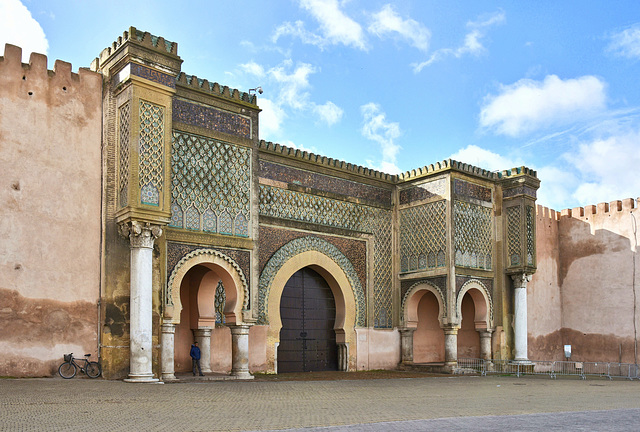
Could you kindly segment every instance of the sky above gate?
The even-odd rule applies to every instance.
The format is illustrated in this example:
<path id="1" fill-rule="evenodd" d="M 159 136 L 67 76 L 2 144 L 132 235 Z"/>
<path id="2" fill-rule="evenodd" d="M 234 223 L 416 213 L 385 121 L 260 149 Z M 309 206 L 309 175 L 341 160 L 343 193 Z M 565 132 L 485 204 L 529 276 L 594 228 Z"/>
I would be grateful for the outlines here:
<path id="1" fill-rule="evenodd" d="M 0 0 L 0 44 L 11 43 L 22 46 L 25 63 L 31 50 L 49 55 L 49 69 L 56 58 L 71 62 L 75 70 L 85 66 L 131 25 L 177 43 L 185 73 L 245 91 L 260 85 L 265 92 L 260 96 L 260 138 L 395 174 L 452 157 L 493 171 L 524 165 L 537 170 L 542 183 L 538 203 L 558 209 L 640 196 L 640 4 L 636 1 L 520 1 L 330 0 L 142 1 Z"/>

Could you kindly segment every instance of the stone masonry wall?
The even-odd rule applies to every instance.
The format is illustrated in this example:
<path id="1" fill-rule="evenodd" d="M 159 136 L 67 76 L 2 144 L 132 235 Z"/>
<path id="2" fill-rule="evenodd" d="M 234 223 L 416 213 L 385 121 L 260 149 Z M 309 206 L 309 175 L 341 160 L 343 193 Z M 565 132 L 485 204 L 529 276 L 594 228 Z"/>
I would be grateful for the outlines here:
<path id="1" fill-rule="evenodd" d="M 101 164 L 100 155 L 101 129 L 101 76 L 84 69 L 72 74 L 70 64 L 56 60 L 53 71 L 47 70 L 47 56 L 32 53 L 29 64 L 21 64 L 21 48 L 7 45 L 0 63 L 0 326 L 0 376 L 49 376 L 56 372 L 64 353 L 73 352 L 80 357 L 87 352 L 97 356 L 97 333 L 100 267 Z"/>

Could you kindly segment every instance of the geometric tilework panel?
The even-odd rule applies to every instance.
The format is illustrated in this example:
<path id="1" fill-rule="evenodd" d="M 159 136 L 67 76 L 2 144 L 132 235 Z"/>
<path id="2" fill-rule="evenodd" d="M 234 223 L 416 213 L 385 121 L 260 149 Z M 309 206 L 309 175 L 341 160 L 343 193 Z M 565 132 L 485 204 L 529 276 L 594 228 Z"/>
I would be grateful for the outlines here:
<path id="1" fill-rule="evenodd" d="M 250 149 L 243 147 L 217 141 L 210 138 L 178 131 L 173 132 L 171 163 L 171 219 L 170 226 L 185 229 L 245 237 L 249 236 L 250 170 Z"/>
<path id="2" fill-rule="evenodd" d="M 376 208 L 373 212 L 374 255 L 374 327 L 379 328 L 393 328 L 393 323 L 392 278 L 392 212 Z"/>
<path id="3" fill-rule="evenodd" d="M 445 266 L 446 244 L 446 201 L 442 200 L 432 203 L 399 210 L 400 220 L 400 239 L 401 271 L 405 272 Z"/>
<path id="4" fill-rule="evenodd" d="M 458 266 L 490 270 L 492 266 L 493 232 L 492 208 L 473 204 L 463 201 L 453 200 L 454 220 L 454 232 L 455 264 Z"/>
<path id="5" fill-rule="evenodd" d="M 507 238 L 508 248 L 509 266 L 518 266 L 522 264 L 521 255 L 520 222 L 521 220 L 521 210 L 520 206 L 515 206 L 507 208 Z"/>
<path id="6" fill-rule="evenodd" d="M 141 203 L 151 205 L 158 206 L 163 189 L 164 167 L 164 107 L 140 100 L 140 125 L 139 148 L 139 185 L 141 193 Z"/>
<path id="7" fill-rule="evenodd" d="M 526 206 L 526 218 L 527 252 L 527 265 L 535 266 L 535 231 L 534 214 L 534 210 L 532 206 Z"/>
<path id="8" fill-rule="evenodd" d="M 323 225 L 362 232 L 373 233 L 374 240 L 374 327 L 389 328 L 393 327 L 392 284 L 392 212 L 387 210 L 335 199 L 278 188 L 265 185 L 260 185 L 260 215 Z"/>
<path id="9" fill-rule="evenodd" d="M 119 108 L 119 114 L 119 186 L 118 190 L 119 196 L 119 203 L 120 207 L 125 207 L 128 203 L 129 162 L 130 154 L 130 102 L 127 102 Z"/>

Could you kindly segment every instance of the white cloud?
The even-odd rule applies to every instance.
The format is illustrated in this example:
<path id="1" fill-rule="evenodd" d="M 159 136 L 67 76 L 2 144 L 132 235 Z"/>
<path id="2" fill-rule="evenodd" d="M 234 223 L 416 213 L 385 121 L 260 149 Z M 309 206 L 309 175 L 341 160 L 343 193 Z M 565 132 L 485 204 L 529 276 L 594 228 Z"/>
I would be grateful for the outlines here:
<path id="1" fill-rule="evenodd" d="M 2 0 L 0 3 L 0 48 L 3 48 L 5 43 L 16 45 L 22 48 L 23 62 L 28 62 L 31 51 L 32 52 L 47 54 L 48 48 L 48 42 L 45 34 L 41 26 L 32 16 L 28 9 L 18 0 Z"/>
<path id="2" fill-rule="evenodd" d="M 321 121 L 325 123 L 329 126 L 333 125 L 339 122 L 344 114 L 343 110 L 332 102 L 329 101 L 322 105 L 315 105 L 313 108 L 314 112 L 319 116 Z"/>
<path id="3" fill-rule="evenodd" d="M 272 40 L 275 42 L 283 35 L 288 35 L 300 38 L 303 43 L 315 45 L 322 49 L 329 45 L 337 45 L 341 44 L 363 50 L 367 50 L 365 36 L 361 26 L 342 11 L 337 0 L 299 0 L 300 7 L 308 11 L 316 20 L 319 24 L 319 31 L 321 35 L 307 31 L 302 21 L 297 21 L 294 23 L 286 22 L 277 28 Z"/>
<path id="4" fill-rule="evenodd" d="M 620 56 L 630 58 L 640 58 L 640 22 L 630 27 L 611 35 L 611 41 L 607 48 L 608 51 Z"/>
<path id="5" fill-rule="evenodd" d="M 302 21 L 296 21 L 296 23 L 286 22 L 277 27 L 275 32 L 271 39 L 275 44 L 281 36 L 287 36 L 298 37 L 303 43 L 308 44 L 315 45 L 322 49 L 328 44 L 328 41 L 322 37 L 306 30 Z"/>
<path id="6" fill-rule="evenodd" d="M 484 15 L 475 21 L 468 21 L 467 26 L 468 30 L 464 37 L 464 43 L 460 46 L 456 48 L 442 48 L 433 52 L 427 60 L 421 63 L 417 63 L 413 65 L 413 70 L 416 74 L 428 66 L 447 57 L 451 57 L 460 58 L 466 54 L 478 56 L 487 50 L 482 43 L 482 39 L 486 36 L 486 28 L 496 25 L 504 23 L 506 19 L 504 11 L 500 11 Z"/>
<path id="7" fill-rule="evenodd" d="M 260 114 L 260 138 L 267 140 L 276 140 L 280 133 L 283 122 L 286 117 L 286 113 L 278 104 L 267 98 L 260 98 L 258 102 L 262 111 Z"/>
<path id="8" fill-rule="evenodd" d="M 491 171 L 504 170 L 519 166 L 526 165 L 519 159 L 514 160 L 509 158 L 474 145 L 470 145 L 449 156 L 451 159 L 473 165 L 483 169 Z"/>
<path id="9" fill-rule="evenodd" d="M 434 51 L 428 60 L 413 65 L 414 71 L 416 73 L 420 72 L 423 68 L 443 59 L 449 57 L 461 58 L 465 55 L 473 55 L 478 56 L 487 50 L 482 43 L 482 39 L 486 36 L 486 32 L 487 28 L 504 23 L 506 19 L 504 11 L 498 11 L 493 13 L 482 16 L 477 21 L 469 21 L 467 24 L 468 31 L 465 35 L 463 44 L 456 48 L 444 48 Z"/>
<path id="10" fill-rule="evenodd" d="M 264 77 L 265 73 L 263 66 L 259 64 L 252 61 L 247 63 L 243 64 L 240 65 L 241 70 L 245 72 L 246 73 L 253 75 L 259 78 Z"/>
<path id="11" fill-rule="evenodd" d="M 571 195 L 578 202 L 586 204 L 595 204 L 599 202 L 607 202 L 614 199 L 633 198 L 640 196 L 640 178 L 637 174 L 637 168 L 640 164 L 640 128 L 624 133 L 601 138 L 596 138 L 580 144 L 576 152 L 564 154 L 563 158 L 572 164 L 580 173 L 582 182 Z"/>
<path id="12" fill-rule="evenodd" d="M 309 95 L 306 89 L 310 87 L 309 82 L 309 76 L 317 71 L 312 65 L 305 63 L 301 63 L 296 66 L 292 72 L 288 72 L 292 66 L 291 60 L 286 60 L 283 64 L 270 69 L 268 72 L 269 76 L 275 80 L 280 86 L 280 90 L 278 100 L 282 103 L 286 104 L 295 109 L 304 109 L 308 102 Z"/>
<path id="13" fill-rule="evenodd" d="M 398 122 L 388 122 L 385 113 L 381 111 L 381 107 L 377 104 L 373 103 L 369 103 L 360 107 L 363 118 L 363 126 L 361 130 L 363 137 L 379 143 L 382 153 L 382 162 L 378 165 L 369 161 L 366 163 L 376 169 L 392 174 L 401 172 L 396 165 L 396 157 L 401 147 L 394 142 L 402 135 Z"/>
<path id="14" fill-rule="evenodd" d="M 603 110 L 606 104 L 606 83 L 594 76 L 585 76 L 574 79 L 563 80 L 555 75 L 549 75 L 542 81 L 536 81 L 528 79 L 523 79 L 511 85 L 501 85 L 499 94 L 487 96 L 480 113 L 480 125 L 485 128 L 492 129 L 495 133 L 515 137 L 552 125 L 563 124 L 586 118 Z"/>
<path id="15" fill-rule="evenodd" d="M 275 67 L 267 68 L 252 61 L 238 66 L 243 73 L 263 79 L 261 84 L 269 98 L 260 98 L 258 103 L 263 110 L 261 114 L 261 132 L 263 139 L 276 140 L 281 136 L 283 123 L 291 111 L 306 112 L 314 113 L 318 122 L 330 126 L 340 122 L 344 113 L 341 107 L 330 101 L 320 104 L 313 102 L 309 91 L 311 87 L 309 79 L 317 70 L 313 65 L 306 63 L 298 63 L 295 67 L 291 60 L 287 59 Z"/>
<path id="16" fill-rule="evenodd" d="M 426 52 L 429 47 L 429 42 L 431 34 L 427 28 L 418 22 L 412 19 L 402 19 L 393 8 L 390 4 L 386 4 L 379 12 L 373 14 L 373 21 L 368 28 L 368 31 L 380 37 L 386 36 L 388 34 L 397 34 L 403 39 L 407 40 L 412 45 L 418 49 Z"/>

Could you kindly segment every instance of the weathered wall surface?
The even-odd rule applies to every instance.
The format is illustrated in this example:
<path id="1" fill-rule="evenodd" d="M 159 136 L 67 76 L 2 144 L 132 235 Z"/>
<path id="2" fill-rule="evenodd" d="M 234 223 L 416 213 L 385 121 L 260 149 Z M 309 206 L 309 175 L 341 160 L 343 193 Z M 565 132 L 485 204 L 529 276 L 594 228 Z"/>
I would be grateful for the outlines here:
<path id="1" fill-rule="evenodd" d="M 56 60 L 53 72 L 47 70 L 47 57 L 32 53 L 29 65 L 21 64 L 21 49 L 8 44 L 0 61 L 0 239 L 0 375 L 19 376 L 49 375 L 54 373 L 65 352 L 97 354 L 97 331 L 100 267 L 101 164 L 100 156 L 101 130 L 101 76 L 81 68 L 77 74 L 72 73 L 70 64 Z"/>
<path id="2" fill-rule="evenodd" d="M 572 359 L 594 361 L 617 361 L 634 363 L 634 343 L 636 330 L 640 325 L 634 293 L 639 284 L 637 246 L 638 239 L 637 226 L 639 215 L 638 206 L 633 198 L 563 211 L 555 215 L 543 208 L 538 207 L 538 271 L 534 276 L 528 292 L 529 310 L 529 358 L 560 359 L 564 356 L 562 350 L 564 344 L 572 345 Z M 540 215 L 545 212 L 549 214 L 549 219 Z"/>

